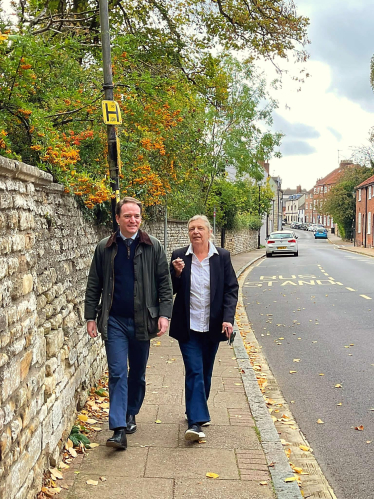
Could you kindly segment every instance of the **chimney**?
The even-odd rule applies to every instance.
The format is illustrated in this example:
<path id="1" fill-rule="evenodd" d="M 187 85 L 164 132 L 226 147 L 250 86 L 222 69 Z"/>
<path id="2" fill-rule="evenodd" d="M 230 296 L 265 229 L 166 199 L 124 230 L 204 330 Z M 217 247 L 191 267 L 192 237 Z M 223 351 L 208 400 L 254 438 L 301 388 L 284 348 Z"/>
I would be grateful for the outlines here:
<path id="1" fill-rule="evenodd" d="M 296 187 L 296 192 L 297 194 L 301 193 L 301 185 L 300 185 Z"/>
<path id="2" fill-rule="evenodd" d="M 259 163 L 264 169 L 267 173 L 269 176 L 269 164 L 268 162 L 260 161 L 259 162 Z"/>

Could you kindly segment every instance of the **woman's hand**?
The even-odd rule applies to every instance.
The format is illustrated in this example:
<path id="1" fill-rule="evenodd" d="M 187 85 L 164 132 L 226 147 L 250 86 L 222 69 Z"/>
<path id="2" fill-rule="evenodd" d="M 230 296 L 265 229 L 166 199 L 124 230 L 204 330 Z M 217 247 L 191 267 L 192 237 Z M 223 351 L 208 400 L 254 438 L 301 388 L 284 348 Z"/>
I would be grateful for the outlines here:
<path id="1" fill-rule="evenodd" d="M 222 333 L 225 333 L 227 338 L 228 339 L 229 339 L 233 331 L 233 327 L 231 323 L 227 322 L 223 322 L 222 325 Z"/>
<path id="2" fill-rule="evenodd" d="M 180 258 L 178 258 L 172 261 L 172 263 L 175 271 L 175 275 L 176 277 L 180 277 L 181 274 L 185 266 L 185 265 L 184 261 Z"/>

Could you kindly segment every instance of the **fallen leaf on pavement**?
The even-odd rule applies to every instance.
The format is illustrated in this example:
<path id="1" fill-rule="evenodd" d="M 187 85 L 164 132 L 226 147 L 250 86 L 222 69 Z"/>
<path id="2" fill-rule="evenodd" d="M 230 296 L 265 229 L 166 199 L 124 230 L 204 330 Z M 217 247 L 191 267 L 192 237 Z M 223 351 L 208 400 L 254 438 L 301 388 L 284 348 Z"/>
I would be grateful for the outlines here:
<path id="1" fill-rule="evenodd" d="M 83 414 L 79 414 L 78 417 L 79 420 L 83 422 L 86 422 L 88 420 L 88 416 Z"/>
<path id="2" fill-rule="evenodd" d="M 163 421 L 159 420 L 156 420 L 155 423 L 157 424 L 159 424 Z"/>
<path id="3" fill-rule="evenodd" d="M 291 374 L 297 373 L 297 371 L 295 371 L 291 370 L 290 373 Z"/>
<path id="4" fill-rule="evenodd" d="M 343 386 L 341 384 L 337 384 L 336 383 L 335 388 L 340 388 Z"/>
<path id="5" fill-rule="evenodd" d="M 297 477 L 287 477 L 289 478 L 285 478 L 284 481 L 286 483 L 292 482 L 297 480 Z"/>
<path id="6" fill-rule="evenodd" d="M 65 443 L 65 447 L 68 451 L 68 449 L 73 447 L 73 443 L 68 437 L 66 444 Z"/>
<path id="7" fill-rule="evenodd" d="M 59 487 L 54 488 L 50 487 L 43 487 L 42 490 L 43 493 L 50 497 L 51 497 L 58 494 L 61 490 L 61 488 Z"/>
<path id="8" fill-rule="evenodd" d="M 337 406 L 342 406 L 342 403 L 338 403 Z"/>
<path id="9" fill-rule="evenodd" d="M 90 448 L 92 449 L 97 447 L 101 444 L 95 443 L 90 443 Z"/>
<path id="10" fill-rule="evenodd" d="M 103 476 L 99 477 L 99 480 L 103 482 L 108 480 L 107 479 L 107 478 Z"/>
<path id="11" fill-rule="evenodd" d="M 288 459 L 290 457 L 291 453 L 291 449 L 289 448 L 287 449 L 285 449 L 285 453 Z"/>
<path id="12" fill-rule="evenodd" d="M 88 480 L 87 479 L 86 484 L 91 485 L 97 486 L 98 485 L 98 481 L 94 480 Z"/>
<path id="13" fill-rule="evenodd" d="M 71 456 L 75 458 L 76 456 L 77 458 L 77 453 L 73 448 L 69 448 L 68 450 Z"/>
<path id="14" fill-rule="evenodd" d="M 218 478 L 219 478 L 219 474 L 214 473 L 210 472 L 207 472 L 206 475 L 206 477 L 215 479 Z"/>
<path id="15" fill-rule="evenodd" d="M 363 431 L 364 430 L 364 426 L 362 425 L 355 427 L 355 430 Z"/>
<path id="16" fill-rule="evenodd" d="M 300 359 L 293 359 L 293 362 L 300 362 Z"/>
<path id="17" fill-rule="evenodd" d="M 268 485 L 268 482 L 264 481 L 262 481 L 258 483 L 260 483 L 260 485 Z"/>
<path id="18" fill-rule="evenodd" d="M 307 452 L 305 451 L 310 451 L 310 447 L 303 445 L 299 445 L 299 447 L 301 450 Z"/>
<path id="19" fill-rule="evenodd" d="M 54 480 L 58 479 L 61 480 L 63 479 L 63 475 L 62 474 L 58 469 L 54 468 L 50 468 L 49 470 L 52 476 L 53 481 Z"/>
<path id="20" fill-rule="evenodd" d="M 319 376 L 324 376 L 324 374 L 322 373 L 320 373 Z"/>
<path id="21" fill-rule="evenodd" d="M 324 422 L 320 419 L 318 419 L 317 422 L 319 424 L 324 424 Z"/>

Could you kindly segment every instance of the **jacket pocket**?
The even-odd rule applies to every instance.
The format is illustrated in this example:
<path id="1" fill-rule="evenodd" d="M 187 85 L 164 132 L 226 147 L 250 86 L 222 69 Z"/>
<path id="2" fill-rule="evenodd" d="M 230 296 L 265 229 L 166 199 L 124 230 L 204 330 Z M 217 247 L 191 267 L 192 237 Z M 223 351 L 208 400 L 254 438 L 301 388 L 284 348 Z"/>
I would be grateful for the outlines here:
<path id="1" fill-rule="evenodd" d="M 154 306 L 150 307 L 147 307 L 148 311 L 147 325 L 148 327 L 148 334 L 151 335 L 157 334 L 158 330 L 158 326 L 159 308 L 158 306 Z"/>

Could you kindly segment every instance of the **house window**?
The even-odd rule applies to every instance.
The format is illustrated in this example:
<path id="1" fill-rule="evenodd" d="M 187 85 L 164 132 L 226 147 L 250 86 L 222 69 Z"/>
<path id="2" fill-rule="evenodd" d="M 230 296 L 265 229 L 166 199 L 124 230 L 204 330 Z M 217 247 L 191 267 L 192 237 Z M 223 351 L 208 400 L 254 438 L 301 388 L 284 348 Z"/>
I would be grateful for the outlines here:
<path id="1" fill-rule="evenodd" d="M 324 187 L 324 191 L 326 194 L 327 190 L 327 186 Z"/>
<path id="2" fill-rule="evenodd" d="M 361 189 L 359 189 L 358 192 L 358 201 L 361 201 Z"/>
<path id="3" fill-rule="evenodd" d="M 368 227 L 367 228 L 367 234 L 371 234 L 371 212 L 368 212 L 367 219 L 367 223 Z"/>
<path id="4" fill-rule="evenodd" d="M 368 191 L 368 199 L 371 199 L 372 195 L 372 188 L 373 187 L 369 186 Z"/>
<path id="5" fill-rule="evenodd" d="M 362 216 L 362 215 L 360 212 L 358 215 L 358 233 L 361 233 Z"/>
<path id="6" fill-rule="evenodd" d="M 314 195 L 316 192 L 316 188 L 314 188 Z"/>

